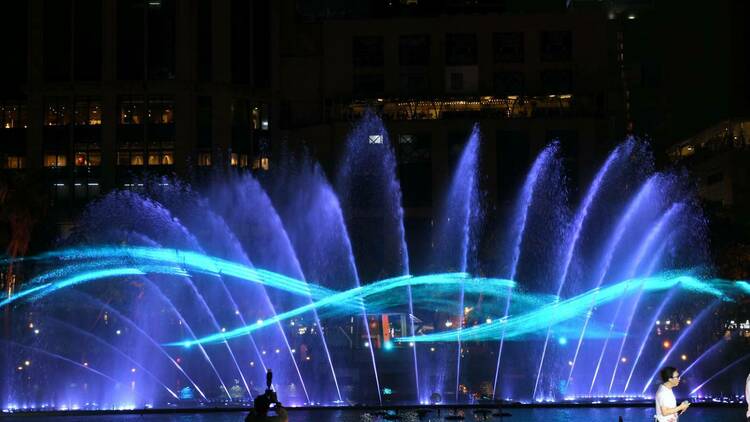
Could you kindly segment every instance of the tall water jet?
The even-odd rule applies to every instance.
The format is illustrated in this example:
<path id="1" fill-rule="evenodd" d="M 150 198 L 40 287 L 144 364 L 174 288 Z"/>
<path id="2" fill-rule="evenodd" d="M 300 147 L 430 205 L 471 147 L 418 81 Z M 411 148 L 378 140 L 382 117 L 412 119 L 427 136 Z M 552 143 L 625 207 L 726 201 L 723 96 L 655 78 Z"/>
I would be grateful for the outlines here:
<path id="1" fill-rule="evenodd" d="M 357 285 L 362 274 L 372 279 L 376 273 L 379 279 L 394 275 L 401 275 L 408 272 L 408 264 L 403 225 L 403 211 L 401 207 L 401 192 L 395 174 L 395 161 L 389 137 L 381 119 L 373 111 L 368 110 L 363 117 L 352 129 L 348 135 L 343 156 L 336 178 L 336 191 L 343 209 L 353 250 L 352 262 L 365 263 L 357 265 Z M 363 321 L 367 335 L 378 397 L 382 401 L 377 367 L 367 314 L 363 306 Z M 370 254 L 380 255 L 380 251 L 371 249 L 372 244 L 382 245 L 382 266 L 378 270 L 369 258 Z M 367 217 L 357 217 L 358 211 L 367 210 Z M 373 226 L 381 230 L 372 231 Z"/>
<path id="2" fill-rule="evenodd" d="M 556 297 L 560 297 L 567 278 L 579 238 L 593 202 L 597 196 L 604 182 L 605 177 L 609 176 L 611 168 L 616 161 L 629 155 L 634 146 L 634 139 L 630 138 L 624 143 L 615 148 L 609 155 L 604 163 L 597 173 L 576 213 L 568 234 L 564 244 L 563 255 L 561 266 L 561 273 L 557 281 L 557 290 Z M 538 367 L 534 389 L 532 394 L 532 398 L 536 398 L 536 394 L 544 363 L 552 327 L 550 326 L 547 330 Z"/>
<path id="3" fill-rule="evenodd" d="M 558 217 L 556 210 L 560 203 L 555 204 L 562 183 L 559 156 L 559 143 L 552 143 L 541 152 L 531 167 L 520 193 L 513 216 L 508 238 L 508 244 L 511 254 L 506 271 L 508 279 L 515 280 L 519 271 L 519 264 L 523 251 L 524 237 L 527 233 L 527 225 L 531 217 L 532 206 L 536 203 L 540 204 L 544 211 L 553 213 L 553 217 L 548 222 L 554 231 Z M 492 389 L 494 398 L 496 394 L 505 339 L 505 328 L 501 331 Z M 512 293 L 509 290 L 503 313 L 503 320 L 508 318 Z M 541 196 L 548 197 L 546 201 Z M 555 238 L 554 234 L 550 239 Z"/>
<path id="4" fill-rule="evenodd" d="M 477 230 L 480 217 L 477 173 L 478 169 L 478 155 L 480 143 L 480 136 L 479 125 L 474 125 L 462 153 L 457 163 L 456 169 L 442 203 L 437 221 L 433 255 L 432 259 L 433 265 L 446 269 L 462 272 L 469 270 L 471 260 L 476 259 Z M 462 343 L 460 337 L 460 332 L 463 326 L 466 313 L 464 308 L 464 291 L 462 286 L 459 293 L 457 314 L 459 337 L 456 350 L 455 389 L 455 399 L 459 401 L 459 391 L 462 355 Z M 457 253 L 454 245 L 460 246 Z M 477 264 L 471 264 L 475 269 Z"/>

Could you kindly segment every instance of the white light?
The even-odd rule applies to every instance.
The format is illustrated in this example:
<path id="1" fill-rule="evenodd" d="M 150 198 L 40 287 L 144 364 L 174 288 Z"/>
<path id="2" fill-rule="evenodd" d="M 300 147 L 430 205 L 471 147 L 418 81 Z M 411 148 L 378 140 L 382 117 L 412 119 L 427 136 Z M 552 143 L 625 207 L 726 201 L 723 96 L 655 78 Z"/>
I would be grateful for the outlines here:
<path id="1" fill-rule="evenodd" d="M 656 325 L 660 325 L 660 321 L 658 319 L 656 322 Z"/>
<path id="2" fill-rule="evenodd" d="M 250 366 L 255 366 L 255 362 L 253 361 L 251 361 L 250 364 Z"/>
<path id="3" fill-rule="evenodd" d="M 371 345 L 370 344 L 369 342 L 364 342 L 363 346 L 367 348 Z"/>
<path id="4" fill-rule="evenodd" d="M 262 352 L 263 355 L 266 355 L 267 352 L 264 350 Z"/>
<path id="5" fill-rule="evenodd" d="M 135 373 L 136 372 L 136 368 L 131 368 L 131 373 Z"/>
<path id="6" fill-rule="evenodd" d="M 27 361 L 24 361 L 24 365 L 26 366 L 30 366 L 30 362 L 31 363 L 29 360 L 25 360 Z"/>
<path id="7" fill-rule="evenodd" d="M 628 17 L 629 20 L 635 20 L 636 18 L 637 17 L 633 14 L 629 14 Z"/>
<path id="8" fill-rule="evenodd" d="M 260 325 L 261 323 L 262 325 L 263 321 L 262 319 L 258 319 L 256 322 L 256 324 Z"/>
<path id="9" fill-rule="evenodd" d="M 296 353 L 296 349 L 291 349 L 291 353 Z"/>
<path id="10" fill-rule="evenodd" d="M 222 334 L 224 332 L 226 332 L 226 328 L 224 327 L 222 327 L 221 330 Z"/>
<path id="11" fill-rule="evenodd" d="M 235 310 L 235 315 L 240 315 L 240 311 L 239 310 Z"/>
<path id="12" fill-rule="evenodd" d="M 448 320 L 445 322 L 445 326 L 447 327 L 451 327 L 453 325 L 452 321 Z"/>
<path id="13" fill-rule="evenodd" d="M 34 334 L 37 334 L 38 335 L 40 331 L 39 329 L 34 329 Z"/>
<path id="14" fill-rule="evenodd" d="M 492 319 L 490 318 L 486 318 L 486 321 L 484 321 L 488 324 L 491 324 L 492 323 Z"/>
<path id="15" fill-rule="evenodd" d="M 368 138 L 368 143 L 371 144 L 383 144 L 383 136 L 381 135 L 369 135 Z"/>
<path id="16" fill-rule="evenodd" d="M 430 351 L 433 352 L 435 352 L 435 348 L 434 347 L 430 347 Z"/>
<path id="17" fill-rule="evenodd" d="M 121 335 L 121 330 L 117 329 L 119 330 L 116 330 L 116 335 Z"/>
<path id="18" fill-rule="evenodd" d="M 280 353 L 280 349 L 275 349 L 275 353 L 278 353 L 276 354 Z"/>

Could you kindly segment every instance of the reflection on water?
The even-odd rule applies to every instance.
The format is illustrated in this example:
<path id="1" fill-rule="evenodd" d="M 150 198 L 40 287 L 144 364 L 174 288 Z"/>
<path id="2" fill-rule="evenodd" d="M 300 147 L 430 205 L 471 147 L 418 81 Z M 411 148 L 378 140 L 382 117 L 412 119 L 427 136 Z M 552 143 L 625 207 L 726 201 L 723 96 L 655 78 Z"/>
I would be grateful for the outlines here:
<path id="1" fill-rule="evenodd" d="M 518 422 L 543 421 L 564 422 L 616 422 L 621 415 L 624 421 L 653 421 L 653 410 L 649 408 L 598 408 L 596 409 L 507 409 L 512 417 L 495 417 L 490 413 L 470 409 L 461 411 L 465 421 L 495 421 Z M 49 417 L 19 417 L 0 416 L 1 421 L 20 420 L 27 422 L 92 422 L 96 421 L 131 422 L 243 422 L 245 414 L 236 412 L 231 413 L 178 414 L 160 415 L 124 415 Z M 374 412 L 366 412 L 350 410 L 295 410 L 290 412 L 290 422 L 378 422 L 392 420 L 399 420 L 405 422 L 436 422 L 449 421 L 448 416 L 453 415 L 452 411 L 442 410 L 439 416 L 435 410 L 421 417 L 415 410 L 398 412 L 400 419 L 390 418 Z M 691 408 L 679 421 L 684 422 L 697 421 L 704 422 L 725 422 L 742 420 L 745 410 L 739 407 L 734 408 Z"/>

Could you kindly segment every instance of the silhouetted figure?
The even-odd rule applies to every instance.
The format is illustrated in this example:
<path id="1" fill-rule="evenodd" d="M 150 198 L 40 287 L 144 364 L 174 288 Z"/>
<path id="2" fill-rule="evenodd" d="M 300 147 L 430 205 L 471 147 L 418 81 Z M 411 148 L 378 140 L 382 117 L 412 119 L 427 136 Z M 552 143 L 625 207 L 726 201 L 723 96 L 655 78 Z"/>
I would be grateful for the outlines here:
<path id="1" fill-rule="evenodd" d="M 262 421 L 284 422 L 288 421 L 287 411 L 283 408 L 282 404 L 278 401 L 276 392 L 271 389 L 273 375 L 271 370 L 269 368 L 266 375 L 266 382 L 267 388 L 264 394 L 257 396 L 254 400 L 254 406 L 245 419 L 245 422 L 264 422 Z M 272 416 L 268 414 L 270 410 L 275 411 L 276 415 Z"/>

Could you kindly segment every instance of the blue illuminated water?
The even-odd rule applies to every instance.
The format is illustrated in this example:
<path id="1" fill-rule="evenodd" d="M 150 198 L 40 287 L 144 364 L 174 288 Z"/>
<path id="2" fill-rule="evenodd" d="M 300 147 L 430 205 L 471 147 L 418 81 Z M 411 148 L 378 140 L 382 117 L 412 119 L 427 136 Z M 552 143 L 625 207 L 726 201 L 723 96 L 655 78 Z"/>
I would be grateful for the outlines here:
<path id="1" fill-rule="evenodd" d="M 652 421 L 654 410 L 650 408 L 596 408 L 582 409 L 578 408 L 544 409 L 507 409 L 513 416 L 502 420 L 517 422 L 536 422 L 540 421 L 555 422 L 616 422 L 621 415 L 625 422 Z M 245 418 L 243 413 L 217 413 L 211 414 L 134 415 L 108 415 L 101 418 L 114 422 L 133 422 L 137 421 L 152 422 L 242 422 Z M 290 422 L 379 422 L 385 420 L 380 416 L 373 416 L 360 411 L 346 410 L 295 410 L 290 413 Z M 681 421 L 720 422 L 740 420 L 744 417 L 744 409 L 739 408 L 692 408 L 680 418 Z M 94 416 L 54 417 L 38 418 L 32 416 L 21 418 L 25 421 L 34 422 L 50 421 L 55 422 L 85 422 L 98 419 Z M 447 411 L 443 411 L 440 418 L 433 412 L 420 420 L 415 413 L 403 412 L 403 421 L 412 422 L 422 421 L 427 422 L 442 422 Z M 465 421 L 500 421 L 500 418 L 484 418 L 482 414 L 476 416 L 469 410 L 464 412 Z M 0 416 L 0 420 L 17 420 L 19 419 Z"/>
<path id="2" fill-rule="evenodd" d="M 414 138 L 402 137 L 392 144 L 386 124 L 370 112 L 350 130 L 333 178 L 307 154 L 286 154 L 268 174 L 225 173 L 198 187 L 175 179 L 157 179 L 136 190 L 118 190 L 89 205 L 57 247 L 40 255 L 0 261 L 22 269 L 22 282 L 12 296 L 0 296 L 0 408 L 132 408 L 246 403 L 265 389 L 266 369 L 274 370 L 273 385 L 283 403 L 297 406 L 396 403 L 473 403 L 481 397 L 531 402 L 650 394 L 656 386 L 655 373 L 667 363 L 691 370 L 683 383 L 693 396 L 741 392 L 742 386 L 733 371 L 748 361 L 747 349 L 738 335 L 716 343 L 726 330 L 720 317 L 750 294 L 750 283 L 714 278 L 710 263 L 703 215 L 689 178 L 679 170 L 655 172 L 647 145 L 630 138 L 601 158 L 601 166 L 581 188 L 566 174 L 566 145 L 556 142 L 540 148 L 514 201 L 493 204 L 487 197 L 481 125 L 469 129 L 453 170 L 444 175 L 434 206 L 404 211 L 399 176 Z M 555 419 L 586 410 L 542 410 Z M 538 410 L 520 409 L 518 415 L 533 414 Z"/>

